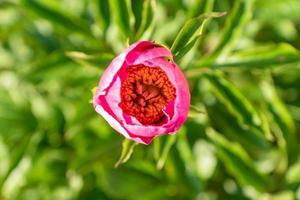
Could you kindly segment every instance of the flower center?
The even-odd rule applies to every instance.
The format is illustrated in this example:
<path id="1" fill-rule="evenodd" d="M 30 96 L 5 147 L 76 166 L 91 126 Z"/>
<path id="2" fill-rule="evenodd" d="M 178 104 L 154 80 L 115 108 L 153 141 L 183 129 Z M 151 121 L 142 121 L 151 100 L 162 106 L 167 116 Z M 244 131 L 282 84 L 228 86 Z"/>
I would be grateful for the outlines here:
<path id="1" fill-rule="evenodd" d="M 145 125 L 153 124 L 158 123 L 164 118 L 163 108 L 171 101 L 175 99 L 176 95 L 176 91 L 174 87 L 163 70 L 158 67 L 150 67 L 142 65 L 135 65 L 127 68 L 127 74 L 126 79 L 122 81 L 121 88 L 121 101 L 120 106 L 124 112 L 129 115 L 133 116 L 140 122 Z"/>

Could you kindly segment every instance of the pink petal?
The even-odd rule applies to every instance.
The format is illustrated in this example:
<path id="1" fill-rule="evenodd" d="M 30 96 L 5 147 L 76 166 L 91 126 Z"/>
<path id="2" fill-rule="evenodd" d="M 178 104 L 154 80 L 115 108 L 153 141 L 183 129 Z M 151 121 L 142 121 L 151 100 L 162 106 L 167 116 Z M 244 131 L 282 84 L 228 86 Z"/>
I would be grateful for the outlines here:
<path id="1" fill-rule="evenodd" d="M 131 45 L 131 46 L 126 49 L 114 59 L 108 67 L 103 74 L 99 83 L 97 93 L 100 93 L 104 91 L 110 84 L 116 75 L 123 65 L 126 58 L 129 52 L 130 53 L 132 51 L 136 51 L 136 50 L 140 51 L 144 49 L 150 48 L 150 47 L 154 44 L 148 41 L 141 41 Z"/>
<path id="2" fill-rule="evenodd" d="M 153 46 L 155 47 L 146 50 L 142 52 L 137 52 L 133 53 L 133 52 L 128 55 L 127 60 L 127 64 L 130 65 L 134 65 L 138 64 L 143 63 L 148 60 L 151 60 L 157 58 L 166 58 L 164 57 L 172 58 L 172 54 L 168 49 L 160 47 L 157 47 Z"/>
<path id="3" fill-rule="evenodd" d="M 165 57 L 172 58 L 172 53 L 167 49 L 148 41 L 142 41 L 134 44 L 129 47 L 113 60 L 102 76 L 96 93 L 94 97 L 93 102 L 96 111 L 117 131 L 126 137 L 143 144 L 149 144 L 153 139 L 156 136 L 164 134 L 174 134 L 186 120 L 189 108 L 190 100 L 190 96 L 187 83 L 182 72 L 176 64 L 172 61 L 168 62 Z M 133 117 L 125 114 L 119 106 L 120 100 L 120 94 L 121 80 L 125 77 L 126 73 L 125 69 L 131 65 L 135 65 L 137 64 L 142 64 L 155 67 L 159 66 L 163 70 L 165 71 L 169 79 L 176 89 L 176 97 L 175 102 L 170 103 L 165 107 L 164 112 L 167 118 L 164 124 L 158 125 L 143 125 Z"/>
<path id="4" fill-rule="evenodd" d="M 101 105 L 96 105 L 95 110 L 109 123 L 111 127 L 121 134 L 127 138 L 143 144 L 148 144 L 152 141 L 153 137 L 142 137 L 132 134 L 121 125 L 114 115 L 114 113 L 110 110 L 106 104 L 105 99 L 101 102 Z"/>

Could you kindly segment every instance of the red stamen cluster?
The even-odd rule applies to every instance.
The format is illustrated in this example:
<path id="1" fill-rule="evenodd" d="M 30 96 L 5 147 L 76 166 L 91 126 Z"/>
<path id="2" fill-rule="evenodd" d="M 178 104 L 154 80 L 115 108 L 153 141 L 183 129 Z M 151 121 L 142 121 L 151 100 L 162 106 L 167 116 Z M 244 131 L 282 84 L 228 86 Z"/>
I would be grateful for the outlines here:
<path id="1" fill-rule="evenodd" d="M 133 116 L 140 122 L 145 125 L 155 124 L 161 121 L 164 117 L 163 108 L 171 101 L 175 99 L 176 95 L 176 91 L 174 87 L 169 80 L 165 72 L 158 67 L 150 67 L 142 65 L 135 65 L 127 68 L 127 74 L 126 79 L 122 81 L 121 90 L 121 101 L 120 106 L 126 114 Z"/>

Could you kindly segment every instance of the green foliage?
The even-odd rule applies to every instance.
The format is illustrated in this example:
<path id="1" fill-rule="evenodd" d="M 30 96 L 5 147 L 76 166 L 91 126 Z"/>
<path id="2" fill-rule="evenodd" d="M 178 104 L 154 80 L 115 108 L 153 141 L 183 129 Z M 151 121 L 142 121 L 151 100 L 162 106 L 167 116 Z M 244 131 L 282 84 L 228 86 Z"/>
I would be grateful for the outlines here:
<path id="1" fill-rule="evenodd" d="M 171 51 L 173 52 L 174 56 L 177 61 L 184 55 L 193 47 L 197 40 L 199 38 L 203 31 L 204 27 L 208 21 L 212 18 L 216 18 L 225 15 L 225 13 L 209 13 L 198 17 L 190 19 L 190 20 L 186 22 L 184 26 L 180 31 L 175 39 L 173 45 L 172 43 Z"/>
<path id="2" fill-rule="evenodd" d="M 122 1 L 112 0 L 110 6 L 111 4 L 111 9 L 114 14 L 115 19 L 116 23 L 118 26 L 119 30 L 123 33 L 125 37 L 130 38 L 132 33 L 132 27 L 130 21 L 131 21 L 132 13 L 129 12 L 129 1 L 125 0 Z"/>
<path id="3" fill-rule="evenodd" d="M 190 0 L 84 0 L 80 1 L 13 0 L 0 2 L 0 199 L 147 199 L 268 199 L 289 200 L 300 199 L 300 116 L 300 56 L 299 15 L 300 1 L 296 0 Z M 177 134 L 158 137 L 149 145 L 139 145 L 129 140 L 124 140 L 95 112 L 91 103 L 92 90 L 97 84 L 102 73 L 116 55 L 131 42 L 148 39 L 170 48 L 189 81 L 192 104 L 187 122 Z M 113 167 L 117 162 L 118 168 Z"/>
<path id="4" fill-rule="evenodd" d="M 239 36 L 240 36 L 246 24 L 250 19 L 252 14 L 252 8 L 253 0 L 237 0 L 239 1 L 235 1 L 229 17 L 226 23 L 221 36 L 220 41 L 218 45 L 210 55 L 210 57 L 214 58 L 215 59 L 219 59 L 227 55 L 232 49 Z"/>
<path id="5" fill-rule="evenodd" d="M 121 155 L 119 159 L 115 165 L 115 167 L 118 167 L 120 164 L 125 163 L 128 161 L 132 154 L 134 150 L 134 147 L 139 143 L 137 143 L 133 141 L 128 139 L 124 139 L 124 140 L 122 144 L 122 150 Z"/>
<path id="6" fill-rule="evenodd" d="M 91 35 L 90 30 L 88 25 L 87 22 L 76 16 L 71 15 L 73 14 L 69 14 L 64 10 L 59 10 L 58 5 L 47 3 L 48 4 L 37 1 L 31 0 L 22 0 L 21 2 L 23 7 L 28 10 L 33 12 L 35 14 L 61 26 L 62 27 L 69 30 L 70 31 L 75 31 L 82 32 L 80 33 Z"/>
<path id="7" fill-rule="evenodd" d="M 217 153 L 220 158 L 224 163 L 225 167 L 227 167 L 230 173 L 232 173 L 241 184 L 251 185 L 257 189 L 262 191 L 267 190 L 270 188 L 271 181 L 267 177 L 262 175 L 258 172 L 253 164 L 253 162 L 242 147 L 238 144 L 230 142 L 221 136 L 220 134 L 216 133 L 210 128 L 207 133 L 210 138 L 215 144 L 217 149 Z"/>

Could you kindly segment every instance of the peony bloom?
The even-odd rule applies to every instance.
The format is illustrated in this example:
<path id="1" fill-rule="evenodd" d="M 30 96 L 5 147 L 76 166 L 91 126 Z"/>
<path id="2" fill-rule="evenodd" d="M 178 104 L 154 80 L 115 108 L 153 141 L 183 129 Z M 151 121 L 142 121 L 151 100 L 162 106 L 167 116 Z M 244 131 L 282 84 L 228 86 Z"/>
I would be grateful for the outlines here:
<path id="1" fill-rule="evenodd" d="M 183 74 L 177 65 L 172 59 L 172 54 L 169 49 L 149 41 L 140 41 L 132 45 L 126 49 L 112 61 L 102 76 L 93 99 L 93 104 L 96 111 L 117 131 L 126 137 L 140 143 L 149 144 L 154 137 L 165 134 L 174 134 L 186 120 L 190 103 L 190 95 L 187 82 Z"/>

